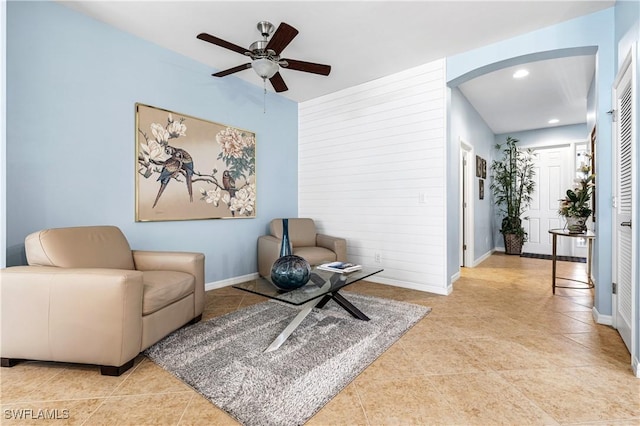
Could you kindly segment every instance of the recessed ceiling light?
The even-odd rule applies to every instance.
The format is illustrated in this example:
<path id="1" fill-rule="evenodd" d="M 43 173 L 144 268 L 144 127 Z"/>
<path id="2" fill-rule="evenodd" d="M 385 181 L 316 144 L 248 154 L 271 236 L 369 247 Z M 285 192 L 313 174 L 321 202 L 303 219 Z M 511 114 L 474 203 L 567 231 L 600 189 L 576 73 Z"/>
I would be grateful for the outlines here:
<path id="1" fill-rule="evenodd" d="M 529 75 L 529 71 L 525 69 L 519 69 L 521 70 L 518 70 L 513 74 L 513 78 L 519 79 L 522 78 L 527 77 L 525 76 Z"/>
<path id="2" fill-rule="evenodd" d="M 559 122 L 559 119 L 555 118 L 551 119 L 547 122 L 550 124 L 555 124 Z"/>

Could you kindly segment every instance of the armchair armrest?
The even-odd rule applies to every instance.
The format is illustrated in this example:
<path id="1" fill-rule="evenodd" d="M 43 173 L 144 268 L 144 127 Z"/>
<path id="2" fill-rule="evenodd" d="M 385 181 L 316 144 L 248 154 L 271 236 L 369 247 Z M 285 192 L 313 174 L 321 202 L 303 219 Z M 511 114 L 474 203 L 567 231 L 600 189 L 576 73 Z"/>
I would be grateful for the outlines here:
<path id="1" fill-rule="evenodd" d="M 269 278 L 273 264 L 279 257 L 281 243 L 281 239 L 271 235 L 265 235 L 258 238 L 258 271 L 261 276 Z"/>
<path id="2" fill-rule="evenodd" d="M 141 271 L 176 271 L 190 274 L 195 277 L 195 312 L 196 316 L 202 314 L 204 307 L 204 265 L 205 257 L 203 253 L 156 251 L 132 250 L 133 257 L 136 270 Z"/>
<path id="3" fill-rule="evenodd" d="M 113 366 L 120 366 L 134 358 L 141 351 L 142 331 L 142 300 L 143 290 L 142 273 L 138 271 L 111 269 L 84 269 L 35 266 L 15 266 L 0 271 L 0 323 L 2 344 L 0 350 L 3 358 L 23 358 L 85 363 Z"/>
<path id="4" fill-rule="evenodd" d="M 347 261 L 346 250 L 346 239 L 337 237 L 334 237 L 322 234 L 316 234 L 316 245 L 327 249 L 332 251 L 336 253 L 337 261 L 341 261 L 343 262 Z"/>

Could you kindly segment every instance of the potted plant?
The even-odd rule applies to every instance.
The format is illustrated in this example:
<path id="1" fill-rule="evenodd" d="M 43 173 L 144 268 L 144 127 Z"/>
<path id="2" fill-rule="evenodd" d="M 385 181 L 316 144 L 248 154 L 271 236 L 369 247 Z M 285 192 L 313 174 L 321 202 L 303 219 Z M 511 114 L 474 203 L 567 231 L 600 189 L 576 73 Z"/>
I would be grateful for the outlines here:
<path id="1" fill-rule="evenodd" d="M 575 179 L 576 188 L 566 190 L 566 197 L 560 200 L 560 207 L 558 213 L 566 219 L 567 224 L 567 228 L 570 233 L 583 233 L 587 230 L 586 222 L 592 213 L 589 203 L 595 184 L 595 175 L 591 173 L 591 166 L 583 163 L 577 170 L 581 176 Z"/>
<path id="2" fill-rule="evenodd" d="M 521 215 L 527 210 L 530 205 L 535 186 L 534 175 L 534 164 L 530 149 L 522 150 L 517 147 L 518 139 L 507 137 L 506 143 L 496 145 L 495 149 L 501 152 L 502 158 L 493 161 L 491 166 L 492 178 L 491 188 L 495 203 L 503 216 L 500 231 L 503 235 L 506 254 L 521 254 L 522 246 L 526 239 L 527 235 L 522 225 Z"/>

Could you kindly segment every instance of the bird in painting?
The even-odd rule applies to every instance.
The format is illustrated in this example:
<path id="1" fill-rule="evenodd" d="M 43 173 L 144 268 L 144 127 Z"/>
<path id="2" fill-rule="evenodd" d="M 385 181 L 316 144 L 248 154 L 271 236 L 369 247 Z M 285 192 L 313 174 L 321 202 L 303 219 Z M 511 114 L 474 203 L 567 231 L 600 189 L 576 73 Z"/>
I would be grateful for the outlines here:
<path id="1" fill-rule="evenodd" d="M 224 189 L 228 191 L 230 198 L 234 198 L 236 190 L 235 179 L 233 178 L 228 170 L 223 171 L 223 176 L 222 180 Z"/>
<path id="2" fill-rule="evenodd" d="M 175 156 L 175 150 L 173 147 L 167 146 L 165 152 L 172 156 L 163 163 L 163 167 L 157 180 L 160 181 L 160 187 L 153 205 L 152 208 L 155 208 L 161 196 L 162 195 L 171 179 L 176 178 L 181 172 L 182 166 L 182 162 L 179 158 Z"/>
<path id="3" fill-rule="evenodd" d="M 185 175 L 187 188 L 191 202 L 193 202 L 192 178 L 194 171 L 193 158 L 188 152 L 183 149 L 178 148 L 174 148 L 174 156 L 181 161 L 181 172 Z"/>

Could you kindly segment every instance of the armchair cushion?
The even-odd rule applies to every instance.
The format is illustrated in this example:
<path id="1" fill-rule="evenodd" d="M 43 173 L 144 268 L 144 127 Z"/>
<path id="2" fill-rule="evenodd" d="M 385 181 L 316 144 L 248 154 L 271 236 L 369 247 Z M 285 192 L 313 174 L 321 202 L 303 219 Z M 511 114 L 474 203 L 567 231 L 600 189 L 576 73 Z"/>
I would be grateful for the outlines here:
<path id="1" fill-rule="evenodd" d="M 312 246 L 314 247 L 298 247 L 294 249 L 294 254 L 303 258 L 309 262 L 309 264 L 313 266 L 337 260 L 336 259 L 336 254 L 332 251 L 322 247 Z"/>
<path id="2" fill-rule="evenodd" d="M 132 252 L 136 270 L 141 271 L 175 271 L 187 273 L 195 277 L 194 299 L 195 305 L 195 316 L 200 315 L 204 310 L 204 269 L 205 257 L 203 253 L 187 252 L 145 251 L 143 250 L 133 250 Z"/>
<path id="3" fill-rule="evenodd" d="M 168 271 L 147 271 L 143 273 L 143 298 L 142 315 L 147 315 L 157 311 L 193 293 L 195 286 L 195 280 L 193 276 L 182 272 Z"/>

